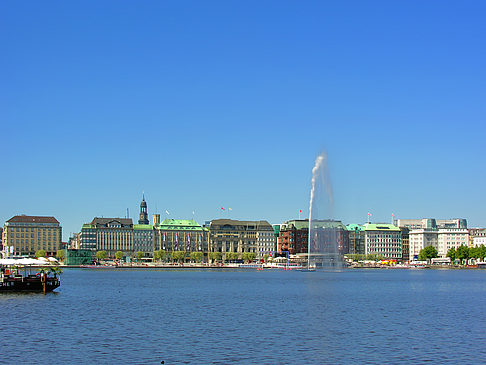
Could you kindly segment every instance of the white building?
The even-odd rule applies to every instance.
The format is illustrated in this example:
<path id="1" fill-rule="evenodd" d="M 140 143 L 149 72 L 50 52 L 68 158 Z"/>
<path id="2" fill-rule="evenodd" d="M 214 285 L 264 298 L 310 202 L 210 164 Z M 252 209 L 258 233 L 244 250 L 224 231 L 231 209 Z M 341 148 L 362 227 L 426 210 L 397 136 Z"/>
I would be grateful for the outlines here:
<path id="1" fill-rule="evenodd" d="M 472 246 L 477 247 L 484 245 L 486 246 L 486 229 L 475 229 L 472 237 L 469 237 L 473 240 L 471 240 Z"/>
<path id="2" fill-rule="evenodd" d="M 410 261 L 416 259 L 420 251 L 428 246 L 432 246 L 438 250 L 438 257 L 445 258 L 450 248 L 457 248 L 462 245 L 468 245 L 469 241 L 469 233 L 467 229 L 467 220 L 459 218 L 446 220 L 439 220 L 428 218 L 424 219 L 397 219 L 398 226 L 410 229 L 409 234 L 409 257 Z"/>
<path id="3" fill-rule="evenodd" d="M 258 252 L 257 254 L 259 259 L 263 259 L 265 254 L 270 254 L 268 253 L 275 251 L 274 244 L 275 241 L 273 227 L 271 231 L 265 225 L 263 230 L 259 226 L 259 230 L 257 232 L 257 248 Z"/>

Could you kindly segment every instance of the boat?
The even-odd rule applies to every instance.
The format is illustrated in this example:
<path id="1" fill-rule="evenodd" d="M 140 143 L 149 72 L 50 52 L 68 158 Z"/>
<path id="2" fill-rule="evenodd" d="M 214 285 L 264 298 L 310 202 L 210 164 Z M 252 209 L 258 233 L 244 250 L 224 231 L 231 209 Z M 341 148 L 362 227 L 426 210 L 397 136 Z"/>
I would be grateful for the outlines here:
<path id="1" fill-rule="evenodd" d="M 56 267 L 36 267 L 28 266 L 6 265 L 0 264 L 0 293 L 17 292 L 39 292 L 46 293 L 52 291 L 60 286 L 60 269 Z"/>

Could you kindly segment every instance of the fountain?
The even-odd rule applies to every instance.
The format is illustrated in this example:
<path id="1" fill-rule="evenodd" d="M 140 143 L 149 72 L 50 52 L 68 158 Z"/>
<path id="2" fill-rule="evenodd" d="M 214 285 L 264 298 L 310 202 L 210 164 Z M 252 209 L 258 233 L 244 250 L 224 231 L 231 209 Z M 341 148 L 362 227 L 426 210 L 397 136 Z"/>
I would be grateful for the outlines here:
<path id="1" fill-rule="evenodd" d="M 327 160 L 327 155 L 324 151 L 316 159 L 315 164 L 312 170 L 312 182 L 310 195 L 309 212 L 308 253 L 308 270 L 321 269 L 340 269 L 343 265 L 341 256 L 338 249 L 338 241 L 337 232 L 338 222 L 333 220 L 333 214 L 334 204 L 332 187 L 329 172 Z"/>

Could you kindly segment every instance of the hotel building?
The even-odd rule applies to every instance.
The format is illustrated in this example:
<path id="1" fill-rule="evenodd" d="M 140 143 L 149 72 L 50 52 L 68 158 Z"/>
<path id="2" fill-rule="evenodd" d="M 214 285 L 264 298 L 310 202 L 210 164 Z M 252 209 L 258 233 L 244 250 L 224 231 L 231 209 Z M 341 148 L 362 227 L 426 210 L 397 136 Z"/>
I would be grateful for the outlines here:
<path id="1" fill-rule="evenodd" d="M 365 237 L 365 255 L 373 254 L 381 256 L 386 259 L 394 259 L 398 261 L 402 261 L 402 234 L 399 228 L 391 224 L 381 223 L 373 224 L 369 223 L 364 225 Z"/>
<path id="2" fill-rule="evenodd" d="M 62 229 L 59 222 L 56 218 L 48 216 L 34 216 L 20 215 L 13 217 L 6 222 L 3 228 L 3 244 L 4 248 L 3 252 L 4 256 L 34 256 L 36 251 L 40 250 L 44 250 L 47 256 L 55 256 L 57 252 L 61 247 L 62 237 Z"/>

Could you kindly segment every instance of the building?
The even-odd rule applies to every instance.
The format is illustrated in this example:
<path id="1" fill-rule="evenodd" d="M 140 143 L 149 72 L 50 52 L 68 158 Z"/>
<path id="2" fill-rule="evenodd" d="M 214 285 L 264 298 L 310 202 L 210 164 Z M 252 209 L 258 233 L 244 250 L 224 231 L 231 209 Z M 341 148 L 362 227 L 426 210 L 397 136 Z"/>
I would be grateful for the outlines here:
<path id="1" fill-rule="evenodd" d="M 316 234 L 313 245 L 313 251 L 323 253 L 336 253 L 342 255 L 349 252 L 349 234 L 347 229 L 340 221 L 332 220 L 313 220 L 313 229 Z M 292 255 L 297 254 L 308 253 L 309 241 L 309 222 L 306 218 L 305 220 L 294 220 L 288 221 L 282 224 L 280 230 L 280 235 L 278 239 L 278 251 L 283 252 L 287 251 Z"/>
<path id="2" fill-rule="evenodd" d="M 131 218 L 100 218 L 96 217 L 89 225 L 88 230 L 92 232 L 94 229 L 96 242 L 95 251 L 106 251 L 109 258 L 110 257 L 115 257 L 115 252 L 120 251 L 127 253 L 134 253 L 133 238 L 133 224 Z M 82 240 L 83 238 L 83 230 L 82 231 Z M 86 249 L 86 247 L 82 247 L 82 249 Z M 83 224 L 83 229 L 86 227 Z"/>
<path id="3" fill-rule="evenodd" d="M 348 232 L 348 239 L 349 245 L 348 243 L 349 248 L 347 253 L 352 254 L 360 254 L 365 255 L 365 234 L 363 225 L 354 224 L 350 224 L 345 227 Z"/>
<path id="4" fill-rule="evenodd" d="M 44 250 L 47 256 L 55 256 L 57 252 L 61 247 L 62 237 L 62 229 L 59 222 L 56 218 L 49 216 L 34 216 L 21 215 L 13 217 L 6 222 L 3 228 L 3 235 L 4 255 L 8 256 L 12 255 L 17 256 L 34 256 L 36 251 L 40 250 Z"/>
<path id="5" fill-rule="evenodd" d="M 409 242 L 409 261 L 417 260 L 421 250 L 428 246 L 432 246 L 438 250 L 438 257 L 443 258 L 447 257 L 447 252 L 452 248 L 457 248 L 462 245 L 469 245 L 469 232 L 467 228 L 467 219 L 458 218 L 445 220 L 438 220 L 431 218 L 425 218 L 423 219 L 399 219 L 395 221 L 402 230 L 405 228 L 409 230 L 408 234 Z"/>
<path id="6" fill-rule="evenodd" d="M 210 222 L 209 229 L 209 251 L 222 253 L 231 252 L 239 253 L 252 252 L 256 254 L 259 252 L 259 247 L 267 247 L 273 246 L 273 241 L 271 245 L 268 240 L 273 238 L 274 231 L 272 226 L 266 221 L 243 221 L 227 219 L 218 219 Z M 259 246 L 259 236 L 261 241 L 261 246 Z"/>
<path id="7" fill-rule="evenodd" d="M 381 256 L 386 259 L 393 259 L 399 261 L 402 259 L 402 250 L 401 233 L 400 228 L 390 224 L 383 223 L 373 224 L 369 223 L 364 225 L 365 237 L 365 254 L 368 255 L 372 254 L 373 255 Z"/>
<path id="8" fill-rule="evenodd" d="M 283 223 L 280 227 L 280 234 L 277 240 L 277 252 L 289 252 L 289 254 L 293 255 L 301 253 L 308 253 L 308 231 L 309 225 L 308 220 L 291 220 Z"/>
<path id="9" fill-rule="evenodd" d="M 74 248 L 84 250 L 90 250 L 95 251 L 97 248 L 97 229 L 96 225 L 92 224 L 83 224 L 81 231 L 79 234 L 79 243 L 78 247 L 71 247 Z"/>
<path id="10" fill-rule="evenodd" d="M 275 250 L 274 244 L 275 234 L 273 226 L 264 224 L 262 224 L 257 226 L 257 259 L 263 260 L 266 254 L 271 255 Z"/>
<path id="11" fill-rule="evenodd" d="M 401 231 L 402 237 L 402 262 L 406 262 L 410 260 L 410 241 L 409 234 L 410 230 L 408 228 L 404 227 L 399 227 Z"/>
<path id="12" fill-rule="evenodd" d="M 162 223 L 154 225 L 155 244 L 154 251 L 161 250 L 167 252 L 181 251 L 192 252 L 207 252 L 208 246 L 208 230 L 197 223 L 196 221 L 191 220 L 165 219 Z M 157 221 L 156 216 L 153 221 Z"/>
<path id="13" fill-rule="evenodd" d="M 143 252 L 143 257 L 153 257 L 153 254 L 155 246 L 154 233 L 154 229 L 152 225 L 146 224 L 137 224 L 133 226 L 133 250 L 136 254 L 136 252 Z"/>
<path id="14" fill-rule="evenodd" d="M 478 247 L 482 245 L 486 245 L 486 229 L 480 228 L 476 228 L 474 229 L 469 229 L 469 235 L 470 247 Z"/>

